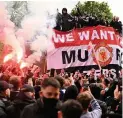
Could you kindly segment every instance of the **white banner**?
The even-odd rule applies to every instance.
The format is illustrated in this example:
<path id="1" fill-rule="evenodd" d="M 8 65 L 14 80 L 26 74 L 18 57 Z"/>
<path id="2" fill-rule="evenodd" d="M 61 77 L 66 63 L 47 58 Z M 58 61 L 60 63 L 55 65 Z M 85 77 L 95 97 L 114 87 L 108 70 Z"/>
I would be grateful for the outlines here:
<path id="1" fill-rule="evenodd" d="M 48 70 L 52 68 L 57 69 L 59 69 L 71 67 L 84 66 L 97 65 L 97 60 L 95 58 L 95 54 L 96 54 L 96 56 L 101 66 L 103 67 L 109 64 L 116 64 L 121 65 L 121 61 L 123 54 L 120 47 L 115 45 L 99 44 L 95 45 L 93 45 L 94 47 L 95 53 L 91 49 L 87 48 L 89 47 L 88 45 L 72 46 L 56 48 L 56 49 L 50 52 L 48 52 L 47 59 L 47 68 Z"/>

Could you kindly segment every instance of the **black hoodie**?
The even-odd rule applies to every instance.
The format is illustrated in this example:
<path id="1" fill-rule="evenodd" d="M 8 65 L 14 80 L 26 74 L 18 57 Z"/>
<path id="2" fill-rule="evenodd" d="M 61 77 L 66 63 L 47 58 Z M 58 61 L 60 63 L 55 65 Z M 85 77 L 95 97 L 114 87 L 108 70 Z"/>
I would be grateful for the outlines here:
<path id="1" fill-rule="evenodd" d="M 69 86 L 66 90 L 66 92 L 65 92 L 63 101 L 67 101 L 69 99 L 76 99 L 79 92 L 78 91 L 77 87 L 73 85 Z"/>
<path id="2" fill-rule="evenodd" d="M 55 107 L 51 108 L 50 107 L 50 103 L 49 106 L 50 109 L 49 109 L 43 106 L 46 106 L 44 105 L 42 100 L 40 97 L 36 102 L 36 103 L 26 106 L 23 111 L 22 114 L 21 118 L 58 118 L 57 114 L 59 109 L 60 109 L 62 103 L 58 100 L 58 101 Z"/>
<path id="3" fill-rule="evenodd" d="M 19 92 L 19 93 L 13 103 L 13 105 L 9 106 L 7 109 L 7 118 L 20 118 L 21 113 L 25 106 L 26 106 L 35 102 L 35 100 L 30 98 L 23 93 L 24 92 Z"/>
<path id="4" fill-rule="evenodd" d="M 0 118 L 6 118 L 7 116 L 5 108 L 5 105 L 1 99 L 0 102 Z"/>

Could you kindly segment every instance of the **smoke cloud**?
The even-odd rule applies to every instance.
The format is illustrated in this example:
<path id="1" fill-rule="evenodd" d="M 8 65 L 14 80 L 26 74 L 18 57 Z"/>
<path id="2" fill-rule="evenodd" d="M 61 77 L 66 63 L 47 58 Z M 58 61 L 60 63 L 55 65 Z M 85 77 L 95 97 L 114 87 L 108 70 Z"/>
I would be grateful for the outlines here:
<path id="1" fill-rule="evenodd" d="M 23 56 L 23 51 L 21 46 L 19 42 L 16 37 L 15 32 L 15 28 L 14 23 L 10 21 L 10 16 L 9 16 L 7 11 L 6 8 L 6 4 L 4 2 L 0 2 L 0 9 L 1 7 L 0 12 L 0 32 L 1 30 L 0 35 L 0 39 L 3 43 L 4 42 L 5 45 L 9 45 L 11 46 L 13 50 L 12 55 L 13 53 L 13 57 L 16 56 L 17 61 L 20 61 Z"/>
<path id="2" fill-rule="evenodd" d="M 27 62 L 32 64 L 33 63 L 36 61 L 40 61 L 40 58 L 44 52 L 48 50 L 49 51 L 53 49 L 54 48 L 53 44 L 51 40 L 52 34 L 52 29 L 56 24 L 55 25 L 56 15 L 57 11 L 55 7 L 54 8 L 50 6 L 48 2 L 39 2 L 35 1 L 37 2 L 28 2 L 28 7 L 30 12 L 23 20 L 21 24 L 22 28 L 17 31 L 17 36 L 24 40 L 25 41 L 21 41 L 25 43 L 26 43 L 27 41 L 30 46 L 30 48 L 33 52 L 29 57 L 25 59 Z"/>
<path id="3" fill-rule="evenodd" d="M 13 50 L 12 55 L 15 56 L 18 62 L 22 59 L 30 64 L 32 64 L 36 62 L 41 60 L 41 56 L 47 51 L 52 51 L 50 50 L 54 49 L 54 46 L 51 39 L 53 30 L 51 29 L 57 24 L 55 24 L 57 12 L 57 8 L 59 8 L 61 10 L 62 7 L 66 7 L 65 4 L 71 4 L 71 1 L 66 2 L 65 0 L 61 1 L 38 1 L 28 1 L 28 4 L 29 14 L 25 16 L 21 23 L 21 29 L 18 29 L 15 33 L 15 27 L 14 23 L 10 21 L 10 17 L 7 12 L 6 7 L 3 3 L 4 2 L 0 3 L 0 9 L 1 7 L 0 14 L 0 40 L 4 40 L 4 43 L 11 46 Z M 33 53 L 26 58 L 24 57 L 26 52 L 26 48 L 24 48 L 28 45 L 29 48 L 30 46 L 30 51 L 31 49 Z"/>

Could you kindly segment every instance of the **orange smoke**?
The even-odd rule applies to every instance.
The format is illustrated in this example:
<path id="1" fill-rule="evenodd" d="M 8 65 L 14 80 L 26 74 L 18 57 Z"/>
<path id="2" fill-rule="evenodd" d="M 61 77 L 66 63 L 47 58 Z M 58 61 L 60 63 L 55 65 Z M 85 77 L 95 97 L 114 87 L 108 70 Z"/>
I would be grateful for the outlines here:
<path id="1" fill-rule="evenodd" d="M 4 62 L 3 60 L 4 63 L 10 60 L 11 58 L 12 60 L 13 55 L 11 54 L 6 55 L 4 58 Z"/>

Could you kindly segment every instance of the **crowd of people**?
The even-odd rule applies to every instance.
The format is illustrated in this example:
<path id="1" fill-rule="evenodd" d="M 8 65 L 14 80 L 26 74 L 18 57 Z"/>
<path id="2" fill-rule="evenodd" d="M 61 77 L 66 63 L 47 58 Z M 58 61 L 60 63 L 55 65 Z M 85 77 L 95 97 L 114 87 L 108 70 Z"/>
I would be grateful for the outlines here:
<path id="1" fill-rule="evenodd" d="M 110 73 L 105 75 L 101 74 L 97 77 L 95 73 L 95 69 L 91 69 L 89 74 L 85 74 L 82 72 L 77 71 L 73 73 L 67 72 L 63 69 L 58 74 L 55 69 L 52 69 L 46 73 L 41 74 L 42 68 L 34 65 L 28 67 L 20 68 L 18 63 L 14 62 L 8 62 L 0 66 L 0 118 L 122 118 L 122 82 L 123 72 L 117 78 L 113 78 Z M 97 18 L 96 16 L 92 16 L 85 14 L 81 14 L 79 9 L 77 8 L 78 14 L 74 16 L 69 15 L 66 8 L 63 7 L 62 14 L 58 13 L 57 16 L 56 26 L 55 29 L 62 31 L 68 31 L 74 28 L 80 28 L 90 26 L 104 25 L 105 26 L 111 26 L 117 30 L 121 35 L 122 31 L 122 24 L 118 17 L 114 17 L 110 23 L 106 20 Z"/>
<path id="2" fill-rule="evenodd" d="M 89 15 L 85 13 L 81 13 L 78 7 L 77 10 L 77 14 L 73 16 L 67 13 L 67 9 L 65 8 L 62 9 L 62 14 L 58 12 L 56 19 L 56 27 L 54 29 L 62 31 L 68 31 L 73 29 L 74 28 L 81 28 L 85 27 L 101 25 L 106 26 L 110 26 L 114 28 L 118 32 L 121 34 L 122 34 L 122 23 L 119 19 L 119 17 L 114 16 L 111 22 L 108 21 L 108 20 L 101 18 L 101 15 L 99 19 L 97 16 L 95 16 Z"/>
<path id="3" fill-rule="evenodd" d="M 111 78 L 110 76 L 102 75 L 95 77 L 95 69 L 90 70 L 90 74 L 87 75 L 78 71 L 74 73 L 68 73 L 63 70 L 58 74 L 55 69 L 51 69 L 48 73 L 41 74 L 41 70 L 39 67 L 35 67 L 34 65 L 30 67 L 26 67 L 22 69 L 18 69 L 17 66 L 14 67 L 2 65 L 0 68 L 0 118 L 121 118 L 122 116 L 122 74 L 117 78 Z"/>

